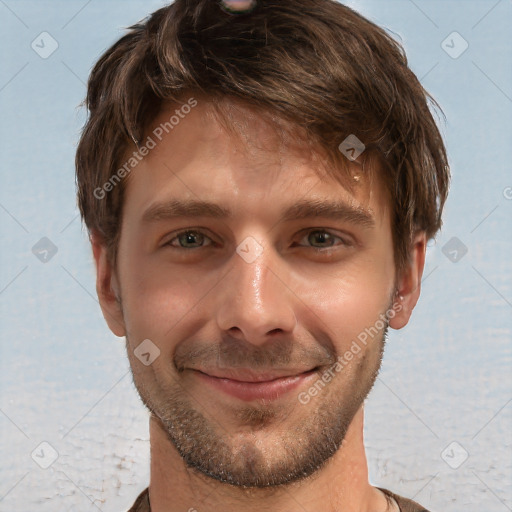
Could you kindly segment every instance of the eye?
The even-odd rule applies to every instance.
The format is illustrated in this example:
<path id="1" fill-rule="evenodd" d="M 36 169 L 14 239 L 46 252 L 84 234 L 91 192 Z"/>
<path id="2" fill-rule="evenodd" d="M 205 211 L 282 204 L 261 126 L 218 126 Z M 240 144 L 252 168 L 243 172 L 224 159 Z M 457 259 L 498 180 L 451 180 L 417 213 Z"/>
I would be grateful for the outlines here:
<path id="1" fill-rule="evenodd" d="M 186 230 L 176 234 L 176 236 L 171 239 L 163 245 L 179 249 L 194 249 L 198 248 L 205 247 L 202 243 L 206 240 L 211 240 L 206 234 L 201 231 L 197 230 Z M 173 242 L 177 241 L 177 243 Z M 194 246 L 188 245 L 190 244 Z"/>
<path id="2" fill-rule="evenodd" d="M 189 229 L 176 233 L 174 237 L 164 244 L 164 246 L 169 246 L 176 249 L 198 249 L 213 245 L 212 239 L 206 235 L 202 230 Z M 307 243 L 311 244 L 313 249 L 318 252 L 326 251 L 338 245 L 349 247 L 353 245 L 347 238 L 343 238 L 323 229 L 316 229 L 307 231 L 302 240 L 307 239 Z M 319 244 L 321 247 L 314 247 L 315 244 Z M 338 239 L 341 243 L 335 244 Z"/>
<path id="3" fill-rule="evenodd" d="M 321 245 L 320 247 L 313 247 L 316 251 L 320 251 L 327 250 L 336 246 L 335 241 L 336 239 L 341 241 L 341 245 L 349 247 L 353 245 L 350 241 L 345 238 L 340 237 L 331 233 L 331 232 L 321 229 L 316 229 L 308 232 L 302 239 L 303 240 L 307 238 L 308 243 L 315 244 L 317 243 Z"/>

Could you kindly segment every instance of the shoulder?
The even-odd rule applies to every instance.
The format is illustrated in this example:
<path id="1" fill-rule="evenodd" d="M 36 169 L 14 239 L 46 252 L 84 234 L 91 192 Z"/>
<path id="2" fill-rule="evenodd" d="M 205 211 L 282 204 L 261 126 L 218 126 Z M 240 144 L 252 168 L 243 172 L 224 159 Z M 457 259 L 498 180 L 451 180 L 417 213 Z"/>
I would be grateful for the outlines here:
<path id="1" fill-rule="evenodd" d="M 415 501 L 402 497 L 393 493 L 387 489 L 379 488 L 385 495 L 393 498 L 397 503 L 400 509 L 400 512 L 430 512 Z"/>
<path id="2" fill-rule="evenodd" d="M 147 487 L 137 498 L 135 502 L 132 507 L 127 512 L 150 512 L 149 493 Z"/>
<path id="3" fill-rule="evenodd" d="M 429 512 L 429 511 L 416 502 L 412 500 L 399 496 L 384 488 L 379 488 L 385 495 L 394 499 L 400 507 L 400 512 Z M 150 512 L 149 495 L 148 488 L 140 493 L 135 502 L 128 512 Z"/>

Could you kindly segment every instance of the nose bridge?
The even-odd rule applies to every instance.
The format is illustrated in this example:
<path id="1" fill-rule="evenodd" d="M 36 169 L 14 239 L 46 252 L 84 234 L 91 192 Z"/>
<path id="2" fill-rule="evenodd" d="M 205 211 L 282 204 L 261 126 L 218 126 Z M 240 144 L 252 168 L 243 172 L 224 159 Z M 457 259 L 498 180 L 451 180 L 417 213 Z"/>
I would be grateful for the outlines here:
<path id="1" fill-rule="evenodd" d="M 222 285 L 222 292 L 218 295 L 217 320 L 220 329 L 228 331 L 231 336 L 239 337 L 252 344 L 264 344 L 275 332 L 291 333 L 296 325 L 296 320 L 293 305 L 293 295 L 289 289 L 278 276 L 280 267 L 278 263 L 279 259 L 274 250 L 269 246 L 263 247 L 250 235 L 239 244 L 231 260 L 231 268 Z"/>

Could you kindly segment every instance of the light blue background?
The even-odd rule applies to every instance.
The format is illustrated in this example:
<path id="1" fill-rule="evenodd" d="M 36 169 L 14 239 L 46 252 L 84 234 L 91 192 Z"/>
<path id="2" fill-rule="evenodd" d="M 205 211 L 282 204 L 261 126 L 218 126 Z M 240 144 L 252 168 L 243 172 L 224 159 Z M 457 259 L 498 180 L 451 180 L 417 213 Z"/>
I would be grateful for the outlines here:
<path id="1" fill-rule="evenodd" d="M 83 99 L 89 70 L 102 52 L 122 35 L 124 29 L 164 4 L 158 1 L 46 1 L 0 0 L 0 166 L 2 174 L 0 197 L 1 242 L 0 305 L 2 313 L 0 367 L 0 511 L 125 511 L 149 481 L 148 417 L 133 387 L 123 342 L 108 332 L 95 297 L 94 267 L 85 232 L 81 230 L 75 198 L 74 152 L 85 113 L 77 107 Z M 410 324 L 402 331 L 391 331 L 382 371 L 366 405 L 366 440 L 371 483 L 415 499 L 432 511 L 512 511 L 511 413 L 512 203 L 512 151 L 512 2 L 508 0 L 394 0 L 354 0 L 346 3 L 402 40 L 412 69 L 442 106 L 448 121 L 440 126 L 446 139 L 453 176 L 442 233 L 429 248 L 421 297 Z M 49 58 L 43 59 L 31 49 L 31 42 L 43 31 L 50 33 L 60 46 Z M 55 448 L 59 458 L 47 469 L 39 468 L 30 455 L 43 440 Z M 440 45 L 455 30 L 470 44 L 467 50 L 455 60 Z M 47 263 L 39 262 L 30 249 L 44 236 L 57 245 L 58 253 Z M 441 248 L 454 236 L 468 247 L 467 255 L 454 264 L 444 255 Z M 450 467 L 440 454 L 453 441 L 457 442 L 451 461 L 465 450 L 470 456 L 457 470 Z"/>

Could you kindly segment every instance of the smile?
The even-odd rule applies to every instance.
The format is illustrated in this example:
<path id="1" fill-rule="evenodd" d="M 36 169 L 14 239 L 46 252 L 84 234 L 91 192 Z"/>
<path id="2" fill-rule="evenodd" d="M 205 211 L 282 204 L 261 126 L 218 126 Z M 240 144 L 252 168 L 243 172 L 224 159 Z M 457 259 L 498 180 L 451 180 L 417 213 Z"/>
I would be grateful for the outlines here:
<path id="1" fill-rule="evenodd" d="M 260 400 L 274 400 L 302 385 L 306 385 L 316 377 L 317 373 L 316 369 L 312 369 L 301 373 L 289 375 L 278 376 L 263 373 L 258 375 L 254 372 L 236 371 L 236 378 L 231 371 L 229 376 L 216 376 L 197 370 L 193 370 L 195 375 L 205 384 L 228 395 L 245 401 Z"/>

